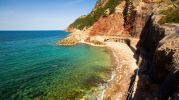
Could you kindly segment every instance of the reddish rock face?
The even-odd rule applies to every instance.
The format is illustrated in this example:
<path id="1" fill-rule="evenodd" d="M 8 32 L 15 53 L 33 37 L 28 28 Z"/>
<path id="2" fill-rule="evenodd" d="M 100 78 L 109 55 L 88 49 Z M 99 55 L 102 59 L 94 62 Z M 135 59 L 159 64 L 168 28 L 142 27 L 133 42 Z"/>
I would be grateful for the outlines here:
<path id="1" fill-rule="evenodd" d="M 121 14 L 119 13 L 115 13 L 111 15 L 110 15 L 107 17 L 102 17 L 95 23 L 94 24 L 91 28 L 90 33 L 90 35 L 121 35 L 119 34 L 123 33 L 124 29 L 123 24 L 123 18 Z M 127 33 L 126 31 L 125 33 Z"/>
<path id="2" fill-rule="evenodd" d="M 107 16 L 101 16 L 98 21 L 95 22 L 92 26 L 84 28 L 82 31 L 84 31 L 84 33 L 86 33 L 90 35 L 113 35 L 118 36 L 118 35 L 122 36 L 126 35 L 129 36 L 139 37 L 141 32 L 148 17 L 151 13 L 153 8 L 152 7 L 153 3 L 156 3 L 162 1 L 160 0 L 142 0 L 142 2 L 137 0 L 130 0 L 130 2 L 128 3 L 124 2 L 120 4 L 119 5 L 118 10 L 119 8 L 123 10 L 123 12 L 115 12 Z M 93 10 L 105 5 L 105 3 L 109 0 L 101 0 L 101 3 L 97 4 Z M 66 30 L 69 32 L 75 32 L 73 31 L 77 29 L 70 27 Z M 123 20 L 125 19 L 125 13 L 124 15 L 125 10 L 129 12 L 126 12 L 127 20 Z M 129 9 L 132 7 L 136 8 L 137 9 Z M 130 17 L 129 15 L 132 13 L 132 14 Z M 135 4 L 138 3 L 139 3 L 139 5 Z M 129 11 L 131 10 L 131 12 Z M 127 23 L 129 24 L 126 24 Z"/>

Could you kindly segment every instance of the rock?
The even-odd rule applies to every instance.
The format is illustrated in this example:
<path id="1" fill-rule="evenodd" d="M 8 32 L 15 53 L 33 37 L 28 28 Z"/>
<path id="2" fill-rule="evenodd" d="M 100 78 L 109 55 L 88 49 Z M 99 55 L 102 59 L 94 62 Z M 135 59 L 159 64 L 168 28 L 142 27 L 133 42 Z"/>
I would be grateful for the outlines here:
<path id="1" fill-rule="evenodd" d="M 148 85 L 156 84 L 159 88 L 157 94 L 155 90 L 152 86 L 151 88 L 145 89 L 144 93 L 150 94 L 147 98 L 152 98 L 156 97 L 160 100 L 166 100 L 173 95 L 177 91 L 179 83 L 179 30 L 179 25 L 177 24 L 165 24 L 164 26 L 160 26 L 157 22 L 158 19 L 156 15 L 152 15 L 146 23 L 142 31 L 140 38 L 140 40 L 137 46 L 138 50 L 139 50 L 143 60 L 142 66 L 147 70 L 141 74 L 144 75 L 148 75 L 150 79 L 146 80 L 141 79 L 140 81 L 144 81 L 144 83 L 149 80 L 152 82 Z"/>
<path id="2" fill-rule="evenodd" d="M 171 90 L 170 92 L 173 92 L 173 89 L 177 89 L 177 86 L 179 82 L 179 32 L 177 33 L 176 31 L 170 30 L 172 31 L 167 31 L 166 30 L 167 34 L 160 42 L 157 50 L 154 57 L 154 63 L 156 67 L 156 78 L 162 82 L 164 83 L 161 83 L 161 87 L 168 91 Z M 167 78 L 173 78 L 169 81 L 171 81 L 171 83 L 169 87 L 167 88 L 166 82 L 168 82 Z M 175 29 L 179 29 L 179 26 L 178 28 Z M 160 75 L 157 74 L 160 73 Z M 171 86 L 173 87 L 170 87 Z"/>
<path id="3" fill-rule="evenodd" d="M 68 37 L 64 39 L 59 41 L 59 42 L 56 43 L 59 45 L 75 45 L 80 42 L 78 41 L 80 40 L 78 40 L 74 38 Z"/>
<path id="4" fill-rule="evenodd" d="M 155 72 L 155 79 L 159 81 L 160 86 L 160 90 L 159 92 L 161 100 L 166 98 L 176 90 L 178 86 L 179 80 L 179 34 L 175 33 L 167 35 L 164 39 L 162 39 L 157 50 L 156 51 L 154 58 Z"/>

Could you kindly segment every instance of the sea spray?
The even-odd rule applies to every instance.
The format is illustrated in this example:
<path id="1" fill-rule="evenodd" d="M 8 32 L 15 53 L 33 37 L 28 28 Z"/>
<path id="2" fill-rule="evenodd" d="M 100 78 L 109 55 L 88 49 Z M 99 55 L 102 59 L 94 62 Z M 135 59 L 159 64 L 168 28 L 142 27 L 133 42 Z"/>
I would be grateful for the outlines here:
<path id="1" fill-rule="evenodd" d="M 108 82 L 104 84 L 100 84 L 98 87 L 99 93 L 97 97 L 95 98 L 98 100 L 103 100 L 105 95 L 106 88 L 109 86 L 109 82 L 110 82 L 115 79 L 114 78 L 116 75 L 116 69 L 119 68 L 120 63 L 119 62 L 119 58 L 117 54 L 118 53 L 112 50 L 111 52 L 112 52 L 113 59 L 116 61 L 114 62 L 115 64 L 114 70 L 112 70 L 110 79 L 106 81 Z"/>

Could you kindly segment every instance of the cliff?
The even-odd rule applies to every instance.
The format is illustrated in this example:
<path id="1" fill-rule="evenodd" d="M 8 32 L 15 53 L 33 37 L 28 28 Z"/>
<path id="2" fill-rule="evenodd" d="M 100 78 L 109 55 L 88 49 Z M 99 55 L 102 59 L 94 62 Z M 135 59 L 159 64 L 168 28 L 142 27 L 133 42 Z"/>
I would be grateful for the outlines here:
<path id="1" fill-rule="evenodd" d="M 171 1 L 166 2 L 167 0 L 165 2 L 161 2 L 157 4 L 152 4 L 153 9 L 145 24 L 145 25 L 141 32 L 139 41 L 137 45 L 137 49 L 135 57 L 136 57 L 138 65 L 139 65 L 139 79 L 137 88 L 135 94 L 134 98 L 135 100 L 142 99 L 149 99 L 166 100 L 170 99 L 174 100 L 178 100 L 179 98 L 178 93 L 179 95 L 179 87 L 178 89 L 179 83 L 179 50 L 179 29 L 178 18 L 179 20 L 178 11 L 178 1 L 173 2 Z"/>
<path id="2" fill-rule="evenodd" d="M 135 37 L 139 36 L 142 29 L 147 19 L 147 18 L 151 12 L 152 8 L 151 7 L 153 2 L 159 2 L 159 0 L 152 1 L 146 0 L 142 1 L 138 0 L 99 0 L 96 5 L 94 9 L 87 15 L 83 16 L 80 17 L 71 24 L 66 30 L 69 32 L 73 33 L 75 29 L 76 30 L 80 30 L 83 31 L 89 35 L 93 35 L 92 36 L 96 35 L 125 36 L 135 36 Z"/>
<path id="3" fill-rule="evenodd" d="M 92 12 L 87 15 L 83 17 L 78 18 L 77 20 L 70 25 L 67 29 L 67 31 L 73 32 L 73 29 L 78 29 L 83 31 L 88 30 L 88 34 L 91 35 L 99 35 L 110 34 L 108 35 L 120 34 L 119 31 L 120 30 L 122 29 L 123 31 L 123 21 L 122 12 L 124 7 L 123 6 L 125 5 L 124 0 L 99 0 L 96 5 Z M 112 25 L 114 26 L 111 26 Z"/>
<path id="4" fill-rule="evenodd" d="M 166 100 L 170 98 L 174 99 L 178 99 L 178 93 L 179 87 L 178 89 L 179 81 L 179 62 L 178 64 L 179 58 L 179 25 L 177 24 L 166 24 L 162 26 L 160 26 L 154 22 L 156 17 L 155 15 L 151 15 L 151 17 L 147 22 L 141 34 L 140 40 L 137 45 L 137 51 L 136 53 L 138 61 L 140 60 L 140 56 L 142 60 L 139 67 L 140 69 L 140 73 L 139 75 L 140 77 L 138 85 L 143 94 L 142 99 L 146 98 L 151 99 L 157 98 L 160 100 Z"/>

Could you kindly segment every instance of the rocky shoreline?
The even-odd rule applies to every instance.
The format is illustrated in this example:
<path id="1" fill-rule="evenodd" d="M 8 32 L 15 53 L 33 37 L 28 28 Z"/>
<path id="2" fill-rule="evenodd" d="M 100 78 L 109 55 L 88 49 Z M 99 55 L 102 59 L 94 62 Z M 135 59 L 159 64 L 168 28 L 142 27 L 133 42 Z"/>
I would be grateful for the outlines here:
<path id="1" fill-rule="evenodd" d="M 135 74 L 135 70 L 138 68 L 136 64 L 136 60 L 133 58 L 134 52 L 129 48 L 127 44 L 121 43 L 109 42 L 108 44 L 107 42 L 107 47 L 111 49 L 116 57 L 114 57 L 118 60 L 116 60 L 117 64 L 115 65 L 117 65 L 114 69 L 114 73 L 112 80 L 109 81 L 108 86 L 105 91 L 104 100 L 106 100 L 110 99 L 115 100 L 120 99 L 118 100 L 123 100 L 127 98 L 126 95 L 128 94 L 128 90 L 130 85 L 131 77 Z"/>
<path id="2" fill-rule="evenodd" d="M 116 100 L 117 98 L 124 99 L 126 98 L 126 94 L 128 93 L 128 89 L 130 85 L 131 77 L 132 76 L 135 74 L 135 70 L 138 68 L 136 64 L 135 58 L 133 57 L 134 55 L 134 53 L 129 46 L 125 41 L 126 38 L 130 40 L 131 46 L 135 46 L 138 40 L 139 39 L 132 39 L 129 37 L 120 37 L 116 38 L 122 41 L 113 42 L 113 41 L 100 42 L 100 44 L 96 44 L 93 42 L 88 42 L 78 38 L 76 42 L 75 43 L 70 41 L 71 42 L 66 41 L 66 39 L 69 39 L 77 37 L 77 36 L 74 35 L 75 33 L 72 33 L 74 34 L 69 36 L 63 40 L 62 40 L 56 43 L 59 45 L 63 45 L 61 46 L 67 45 L 65 46 L 70 46 L 78 44 L 84 44 L 92 46 L 103 47 L 104 47 L 108 48 L 111 52 L 113 56 L 113 61 L 115 61 L 115 65 L 116 65 L 113 69 L 112 73 L 111 78 L 107 83 L 105 86 L 105 87 L 101 92 L 96 98 L 104 100 L 111 98 L 112 100 Z M 105 40 L 104 36 L 103 36 L 99 38 L 103 38 Z M 92 41 L 96 41 L 98 40 L 94 40 Z M 76 34 L 76 35 L 80 35 L 78 34 Z M 86 37 L 88 37 L 87 35 Z M 123 42 L 122 40 L 123 38 Z"/>

